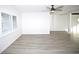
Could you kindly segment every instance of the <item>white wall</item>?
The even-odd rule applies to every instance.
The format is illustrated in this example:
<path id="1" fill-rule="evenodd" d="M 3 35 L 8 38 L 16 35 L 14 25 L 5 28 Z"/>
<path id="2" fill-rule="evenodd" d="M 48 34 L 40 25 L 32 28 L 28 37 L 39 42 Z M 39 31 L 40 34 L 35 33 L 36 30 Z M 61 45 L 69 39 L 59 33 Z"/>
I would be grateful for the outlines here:
<path id="1" fill-rule="evenodd" d="M 25 34 L 49 34 L 50 28 L 50 15 L 46 12 L 29 12 L 27 13 L 23 13 L 22 16 L 22 33 Z"/>
<path id="2" fill-rule="evenodd" d="M 53 14 L 52 17 L 51 30 L 52 31 L 65 31 L 65 29 L 69 29 L 68 28 L 69 24 L 68 26 L 69 22 L 69 15 L 68 14 L 56 15 L 58 14 Z"/>
<path id="3" fill-rule="evenodd" d="M 0 6 L 0 12 L 4 12 L 9 14 L 12 15 L 16 15 L 17 17 L 17 24 L 18 26 L 16 30 L 10 33 L 5 34 L 1 34 L 3 35 L 2 38 L 0 34 L 0 53 L 4 50 L 11 44 L 13 43 L 11 42 L 14 42 L 21 34 L 21 17 L 18 11 L 17 13 L 17 9 L 16 11 L 15 8 L 12 6 Z"/>
<path id="4" fill-rule="evenodd" d="M 54 31 L 54 14 L 51 14 L 51 20 L 50 27 L 50 31 Z"/>

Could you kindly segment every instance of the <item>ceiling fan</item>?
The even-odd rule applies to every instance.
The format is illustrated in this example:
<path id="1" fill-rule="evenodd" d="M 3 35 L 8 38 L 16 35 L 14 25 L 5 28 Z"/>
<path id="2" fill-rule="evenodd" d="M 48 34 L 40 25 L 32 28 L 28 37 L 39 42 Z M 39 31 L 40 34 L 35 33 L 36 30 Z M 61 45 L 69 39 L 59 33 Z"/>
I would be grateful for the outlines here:
<path id="1" fill-rule="evenodd" d="M 51 5 L 50 7 L 46 7 L 49 9 L 50 13 L 54 13 L 56 11 L 62 11 L 61 7 L 62 8 L 65 6 L 61 6 L 55 7 L 55 5 Z"/>

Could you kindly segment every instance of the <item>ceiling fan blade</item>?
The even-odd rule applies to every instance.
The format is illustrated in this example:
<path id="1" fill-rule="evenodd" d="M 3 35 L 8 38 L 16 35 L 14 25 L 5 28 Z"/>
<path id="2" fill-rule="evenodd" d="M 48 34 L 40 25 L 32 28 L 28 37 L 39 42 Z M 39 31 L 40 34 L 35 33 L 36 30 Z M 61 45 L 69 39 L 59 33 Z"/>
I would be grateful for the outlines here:
<path id="1" fill-rule="evenodd" d="M 63 11 L 61 9 L 57 9 L 54 11 Z"/>
<path id="2" fill-rule="evenodd" d="M 50 11 L 51 11 L 51 8 L 49 7 L 45 7 Z"/>
<path id="3" fill-rule="evenodd" d="M 55 9 L 58 9 L 63 8 L 65 6 L 60 6 Z"/>

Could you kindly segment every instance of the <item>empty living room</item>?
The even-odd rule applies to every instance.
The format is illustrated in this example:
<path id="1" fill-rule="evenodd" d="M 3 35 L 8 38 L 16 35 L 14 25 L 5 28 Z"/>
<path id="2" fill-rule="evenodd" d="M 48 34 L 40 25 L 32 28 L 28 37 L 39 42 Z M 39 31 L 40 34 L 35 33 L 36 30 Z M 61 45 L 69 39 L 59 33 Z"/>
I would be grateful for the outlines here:
<path id="1" fill-rule="evenodd" d="M 0 53 L 3 54 L 78 54 L 79 52 L 79 45 L 78 47 L 79 43 L 79 5 L 0 5 Z"/>

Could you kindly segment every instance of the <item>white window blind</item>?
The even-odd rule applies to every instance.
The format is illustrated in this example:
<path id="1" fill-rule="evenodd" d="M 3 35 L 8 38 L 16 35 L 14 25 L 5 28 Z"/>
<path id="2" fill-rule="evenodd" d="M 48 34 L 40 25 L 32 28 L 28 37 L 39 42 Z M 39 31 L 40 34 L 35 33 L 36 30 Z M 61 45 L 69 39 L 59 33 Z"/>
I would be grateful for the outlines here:
<path id="1" fill-rule="evenodd" d="M 12 27 L 11 20 L 11 16 L 5 13 L 1 13 L 2 21 L 2 31 L 3 33 L 12 31 Z"/>
<path id="2" fill-rule="evenodd" d="M 0 15 L 0 34 L 3 35 L 4 33 L 4 35 L 9 33 L 15 30 L 13 29 L 16 29 L 17 27 L 17 17 L 15 16 L 10 15 L 6 13 L 1 12 Z"/>
<path id="3" fill-rule="evenodd" d="M 13 16 L 13 29 L 16 29 L 17 27 L 17 23 L 16 16 Z"/>

